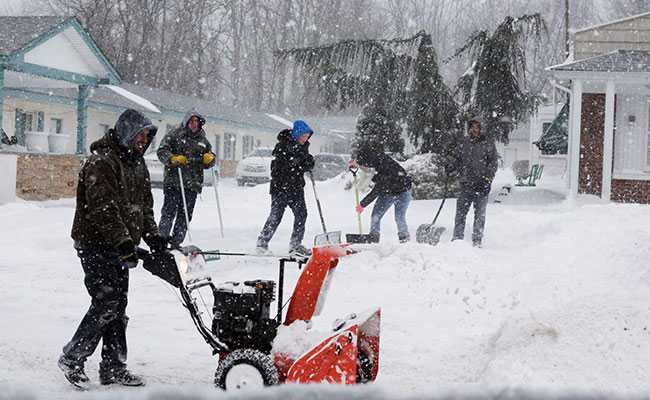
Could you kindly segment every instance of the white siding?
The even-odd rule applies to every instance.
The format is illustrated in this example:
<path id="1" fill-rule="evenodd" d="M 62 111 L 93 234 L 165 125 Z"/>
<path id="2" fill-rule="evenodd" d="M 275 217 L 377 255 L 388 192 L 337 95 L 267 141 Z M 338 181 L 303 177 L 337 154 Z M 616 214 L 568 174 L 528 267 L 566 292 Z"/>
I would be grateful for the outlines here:
<path id="1" fill-rule="evenodd" d="M 92 50 L 88 47 L 79 34 L 73 27 L 68 28 L 25 54 L 25 61 L 31 63 L 66 71 L 104 78 L 108 76 L 107 70 L 96 58 Z"/>
<path id="2" fill-rule="evenodd" d="M 610 24 L 581 31 L 575 33 L 574 40 L 574 60 L 578 60 L 611 52 L 619 49 L 628 50 L 650 50 L 650 15 L 642 15 L 632 19 L 624 20 Z"/>

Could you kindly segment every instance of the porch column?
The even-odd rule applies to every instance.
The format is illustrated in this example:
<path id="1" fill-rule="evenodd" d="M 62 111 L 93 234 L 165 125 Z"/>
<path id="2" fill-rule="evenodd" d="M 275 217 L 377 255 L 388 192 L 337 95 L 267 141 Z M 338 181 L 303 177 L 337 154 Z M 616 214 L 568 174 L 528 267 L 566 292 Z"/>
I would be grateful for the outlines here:
<path id="1" fill-rule="evenodd" d="M 601 198 L 609 201 L 611 198 L 611 185 L 612 175 L 613 153 L 614 125 L 614 112 L 615 90 L 615 86 L 613 81 L 608 81 L 606 85 L 605 112 L 604 132 L 603 151 L 602 176 L 602 181 Z"/>
<path id="2" fill-rule="evenodd" d="M 5 68 L 2 66 L 0 66 L 0 129 L 3 129 L 3 125 L 4 95 L 4 84 Z M 7 136 L 11 136 L 8 133 Z"/>
<path id="3" fill-rule="evenodd" d="M 77 131 L 76 154 L 85 154 L 86 148 L 87 124 L 87 101 L 89 93 L 89 85 L 81 85 L 78 87 L 77 110 Z"/>
<path id="4" fill-rule="evenodd" d="M 570 146 L 569 151 L 570 162 L 569 181 L 569 198 L 575 200 L 577 197 L 579 186 L 580 145 L 581 121 L 582 95 L 582 80 L 575 80 L 572 85 L 571 103 L 570 112 L 571 121 L 570 130 Z"/>

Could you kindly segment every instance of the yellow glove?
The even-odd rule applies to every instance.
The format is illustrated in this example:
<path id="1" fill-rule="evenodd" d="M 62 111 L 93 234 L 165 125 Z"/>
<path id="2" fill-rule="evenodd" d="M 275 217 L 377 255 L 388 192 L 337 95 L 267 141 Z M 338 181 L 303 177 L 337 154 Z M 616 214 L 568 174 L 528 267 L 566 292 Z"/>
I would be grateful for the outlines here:
<path id="1" fill-rule="evenodd" d="M 172 165 L 175 166 L 180 165 L 184 166 L 188 164 L 188 160 L 186 156 L 182 155 L 173 155 L 170 159 Z"/>
<path id="2" fill-rule="evenodd" d="M 208 165 L 212 163 L 214 161 L 215 157 L 216 156 L 212 153 L 210 152 L 203 154 L 203 158 L 202 161 L 204 165 Z"/>

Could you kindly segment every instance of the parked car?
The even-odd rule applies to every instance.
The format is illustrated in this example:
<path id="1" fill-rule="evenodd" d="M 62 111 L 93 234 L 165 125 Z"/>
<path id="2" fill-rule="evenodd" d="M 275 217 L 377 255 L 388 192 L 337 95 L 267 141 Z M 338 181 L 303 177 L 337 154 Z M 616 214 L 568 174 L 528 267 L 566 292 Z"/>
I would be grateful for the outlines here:
<path id="1" fill-rule="evenodd" d="M 315 165 L 313 171 L 314 180 L 324 180 L 332 178 L 347 170 L 347 161 L 343 154 L 320 153 L 315 155 L 314 156 Z"/>
<path id="2" fill-rule="evenodd" d="M 257 148 L 237 164 L 236 175 L 237 182 L 239 186 L 243 186 L 249 183 L 256 184 L 269 182 L 271 177 L 271 162 L 273 159 L 272 153 L 273 149 L 269 148 Z"/>
<path id="3" fill-rule="evenodd" d="M 149 171 L 150 177 L 151 187 L 162 187 L 164 182 L 164 166 L 159 160 L 155 151 L 152 151 L 144 156 L 145 163 Z M 205 170 L 204 175 L 204 179 L 203 186 L 211 186 L 213 182 L 212 173 L 210 170 Z"/>

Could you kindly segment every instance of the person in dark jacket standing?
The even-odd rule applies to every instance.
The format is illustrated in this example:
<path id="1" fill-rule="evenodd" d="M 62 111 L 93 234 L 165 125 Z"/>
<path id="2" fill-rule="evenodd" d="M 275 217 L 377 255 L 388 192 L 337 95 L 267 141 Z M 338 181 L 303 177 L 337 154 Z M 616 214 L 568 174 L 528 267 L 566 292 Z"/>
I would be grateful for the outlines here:
<path id="1" fill-rule="evenodd" d="M 160 235 L 154 219 L 153 206 L 149 174 L 142 156 L 158 130 L 147 117 L 134 110 L 126 110 L 119 118 L 114 129 L 109 130 L 105 136 L 91 145 L 91 154 L 84 163 L 79 174 L 76 208 L 71 235 L 85 274 L 84 282 L 91 299 L 91 305 L 70 342 L 65 345 L 58 364 L 69 381 L 76 386 L 82 387 L 90 381 L 84 371 L 84 362 L 95 351 L 100 339 L 103 343 L 99 370 L 100 384 L 116 383 L 132 386 L 144 385 L 143 379 L 126 369 L 127 348 L 126 329 L 128 319 L 126 315 L 129 269 L 137 266 L 136 248 L 142 237 L 153 252 L 164 252 L 167 244 Z"/>
<path id="2" fill-rule="evenodd" d="M 401 165 L 384 153 L 381 148 L 367 145 L 360 148 L 355 160 L 350 160 L 350 167 L 355 168 L 361 166 L 373 168 L 376 172 L 372 180 L 375 186 L 360 202 L 356 209 L 357 213 L 362 213 L 364 209 L 376 199 L 377 201 L 372 210 L 370 235 L 373 242 L 379 242 L 381 219 L 390 207 L 394 205 L 396 222 L 398 230 L 398 240 L 403 243 L 411 240 L 406 219 L 406 213 L 412 198 L 410 190 L 412 185 L 411 179 Z"/>
<path id="3" fill-rule="evenodd" d="M 157 151 L 158 158 L 165 167 L 164 174 L 164 199 L 159 227 L 162 236 L 168 238 L 173 247 L 177 247 L 184 241 L 187 230 L 178 170 L 180 167 L 183 180 L 183 184 L 187 204 L 188 220 L 191 221 L 197 196 L 202 190 L 205 169 L 211 168 L 215 163 L 215 156 L 211 150 L 211 145 L 207 139 L 203 127 L 206 121 L 202 115 L 194 111 L 189 111 L 185 116 L 180 126 L 165 135 Z"/>
<path id="4" fill-rule="evenodd" d="M 472 204 L 474 208 L 474 221 L 472 239 L 473 246 L 480 247 L 482 243 L 488 197 L 494 177 L 498 167 L 498 156 L 495 143 L 481 133 L 481 119 L 477 117 L 469 121 L 468 137 L 464 137 L 459 150 L 460 194 L 457 200 L 454 231 L 452 240 L 462 240 L 464 236 L 466 216 Z"/>
<path id="5" fill-rule="evenodd" d="M 257 252 L 261 254 L 268 252 L 268 245 L 282 219 L 286 207 L 290 208 L 294 215 L 294 223 L 289 245 L 289 252 L 301 255 L 306 255 L 310 252 L 302 244 L 305 232 L 305 224 L 307 216 L 307 210 L 304 195 L 304 189 L 305 183 L 304 174 L 312 170 L 314 166 L 314 160 L 309 151 L 309 140 L 313 134 L 313 130 L 303 120 L 295 120 L 292 130 L 286 129 L 278 133 L 278 141 L 272 153 L 274 158 L 271 164 L 271 180 L 270 184 L 271 204 L 270 214 L 257 240 Z"/>

